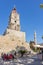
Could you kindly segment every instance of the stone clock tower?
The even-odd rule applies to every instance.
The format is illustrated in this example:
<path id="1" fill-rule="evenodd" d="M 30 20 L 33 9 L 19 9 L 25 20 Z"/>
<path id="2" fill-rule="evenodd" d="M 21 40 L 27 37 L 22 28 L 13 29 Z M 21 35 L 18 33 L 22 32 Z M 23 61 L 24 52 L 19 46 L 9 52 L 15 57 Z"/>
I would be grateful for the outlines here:
<path id="1" fill-rule="evenodd" d="M 15 37 L 13 38 L 17 38 L 22 41 L 25 42 L 25 32 L 22 32 L 20 29 L 20 17 L 16 9 L 17 8 L 13 8 L 13 9 L 10 15 L 9 20 L 8 26 L 6 30 L 3 35 L 6 35 L 10 37 L 10 38 Z"/>
<path id="2" fill-rule="evenodd" d="M 12 12 L 11 13 L 9 18 L 9 22 L 8 29 L 17 30 L 15 31 L 20 31 L 20 20 L 19 15 L 16 10 L 16 8 L 13 8 Z"/>
<path id="3" fill-rule="evenodd" d="M 27 42 L 26 41 L 26 36 L 25 32 L 21 31 L 20 28 L 20 17 L 16 9 L 17 8 L 13 8 L 13 10 L 11 12 L 9 19 L 8 26 L 3 35 L 0 35 L 0 57 L 2 53 L 7 53 L 7 55 L 10 51 L 15 50 L 16 50 L 17 47 L 22 47 L 22 46 L 26 48 L 28 50 L 30 50 L 30 48 Z"/>

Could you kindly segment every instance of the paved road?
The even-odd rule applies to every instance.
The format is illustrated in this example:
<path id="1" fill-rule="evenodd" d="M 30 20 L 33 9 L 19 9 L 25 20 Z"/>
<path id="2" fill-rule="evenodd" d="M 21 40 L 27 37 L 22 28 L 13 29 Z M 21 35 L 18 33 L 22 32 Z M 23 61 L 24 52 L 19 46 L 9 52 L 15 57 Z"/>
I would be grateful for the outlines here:
<path id="1" fill-rule="evenodd" d="M 34 57 L 24 57 L 16 59 L 15 59 L 12 61 L 3 61 L 0 57 L 0 65 L 43 65 L 43 61 L 38 59 L 37 56 L 32 56 Z"/>

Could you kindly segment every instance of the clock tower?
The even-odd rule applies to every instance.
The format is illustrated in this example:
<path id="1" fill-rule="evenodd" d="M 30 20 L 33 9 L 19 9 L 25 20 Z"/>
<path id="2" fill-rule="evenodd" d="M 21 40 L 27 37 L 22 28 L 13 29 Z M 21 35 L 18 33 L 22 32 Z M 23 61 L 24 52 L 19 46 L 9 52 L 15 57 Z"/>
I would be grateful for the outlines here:
<path id="1" fill-rule="evenodd" d="M 13 11 L 12 9 L 11 13 L 9 17 L 9 21 L 8 26 L 3 35 L 9 36 L 9 37 L 13 39 L 17 39 L 21 41 L 25 42 L 25 32 L 22 32 L 20 29 L 20 17 L 16 9 L 17 8 L 13 8 Z"/>
<path id="2" fill-rule="evenodd" d="M 9 20 L 8 29 L 17 30 L 15 31 L 20 31 L 20 18 L 18 13 L 17 12 L 16 8 L 13 8 L 13 9 L 10 15 Z"/>

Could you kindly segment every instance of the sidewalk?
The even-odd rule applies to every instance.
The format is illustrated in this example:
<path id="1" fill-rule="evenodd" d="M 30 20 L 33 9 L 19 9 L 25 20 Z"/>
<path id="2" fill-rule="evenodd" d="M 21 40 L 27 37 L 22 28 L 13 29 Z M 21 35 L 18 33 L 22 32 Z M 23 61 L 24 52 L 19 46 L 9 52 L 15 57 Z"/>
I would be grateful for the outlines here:
<path id="1" fill-rule="evenodd" d="M 43 63 L 43 61 L 39 59 L 38 59 L 37 55 L 31 57 L 27 56 L 29 57 L 24 57 L 15 59 L 12 61 L 3 61 L 1 58 L 0 61 L 0 65 L 42 65 Z"/>

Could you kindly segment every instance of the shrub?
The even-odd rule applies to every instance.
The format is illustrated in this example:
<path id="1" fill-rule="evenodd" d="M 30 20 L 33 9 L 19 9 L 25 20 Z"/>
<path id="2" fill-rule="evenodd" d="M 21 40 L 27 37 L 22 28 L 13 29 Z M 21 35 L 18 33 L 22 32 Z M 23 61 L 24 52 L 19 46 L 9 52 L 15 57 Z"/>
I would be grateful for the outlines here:
<path id="1" fill-rule="evenodd" d="M 23 55 L 28 51 L 24 50 L 20 50 L 19 53 L 21 53 L 21 57 L 23 57 Z"/>

